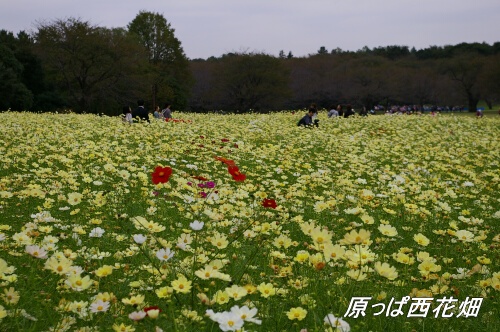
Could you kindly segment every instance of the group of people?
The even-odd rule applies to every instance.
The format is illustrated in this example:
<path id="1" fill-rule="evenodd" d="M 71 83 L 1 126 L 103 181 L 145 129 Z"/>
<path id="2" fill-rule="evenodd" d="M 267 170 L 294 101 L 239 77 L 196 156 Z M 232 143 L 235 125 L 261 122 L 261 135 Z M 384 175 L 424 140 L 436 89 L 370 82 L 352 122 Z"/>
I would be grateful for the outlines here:
<path id="1" fill-rule="evenodd" d="M 143 121 L 150 122 L 149 113 L 145 106 L 144 100 L 141 99 L 137 101 L 138 107 L 133 111 L 130 106 L 123 106 L 123 112 L 122 116 L 124 122 L 129 123 L 133 123 L 134 121 L 139 119 Z M 166 103 L 163 109 L 160 109 L 160 106 L 156 106 L 153 115 L 155 119 L 171 119 L 172 117 L 171 104 Z"/>
<path id="2" fill-rule="evenodd" d="M 305 116 L 301 118 L 297 124 L 298 126 L 313 127 L 311 126 L 319 127 L 319 120 L 317 119 L 318 111 L 316 104 L 312 104 L 309 109 Z M 336 107 L 332 107 L 327 114 L 329 118 L 340 117 L 347 118 L 355 114 L 354 110 L 351 105 L 347 105 L 345 111 L 341 104 Z M 365 109 L 364 107 L 360 115 L 367 115 L 366 107 Z"/>

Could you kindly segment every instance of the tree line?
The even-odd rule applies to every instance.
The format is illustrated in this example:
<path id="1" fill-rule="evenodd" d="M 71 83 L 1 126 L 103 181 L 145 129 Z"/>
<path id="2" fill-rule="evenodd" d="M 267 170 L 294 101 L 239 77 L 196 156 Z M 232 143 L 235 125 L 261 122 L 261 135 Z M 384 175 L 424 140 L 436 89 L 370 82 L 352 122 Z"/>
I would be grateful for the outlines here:
<path id="1" fill-rule="evenodd" d="M 226 111 L 231 112 L 264 112 L 276 110 L 303 108 L 314 102 L 321 107 L 329 108 L 337 104 L 351 104 L 357 107 L 394 104 L 463 106 L 474 112 L 479 101 L 484 100 L 490 107 L 500 101 L 500 43 L 466 43 L 417 49 L 396 45 L 347 51 L 337 48 L 329 51 L 323 46 L 314 53 L 304 57 L 294 57 L 292 52 L 280 51 L 278 56 L 252 52 L 236 52 L 206 59 L 188 59 L 169 22 L 159 13 L 142 11 L 124 28 L 106 28 L 75 18 L 39 23 L 35 32 L 14 34 L 5 30 L 0 30 L 0 110 L 56 111 L 69 109 L 78 113 L 119 114 L 124 105 L 134 105 L 137 99 L 145 99 L 150 109 L 168 102 L 176 109 L 198 112 Z"/>

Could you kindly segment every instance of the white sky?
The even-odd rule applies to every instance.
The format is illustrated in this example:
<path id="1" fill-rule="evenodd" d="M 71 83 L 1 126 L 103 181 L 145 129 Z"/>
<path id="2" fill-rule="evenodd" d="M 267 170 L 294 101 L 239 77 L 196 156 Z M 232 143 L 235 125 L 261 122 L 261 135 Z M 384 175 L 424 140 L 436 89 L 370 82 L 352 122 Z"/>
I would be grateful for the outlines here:
<path id="1" fill-rule="evenodd" d="M 0 0 L 0 28 L 16 33 L 21 30 L 34 31 L 37 22 L 74 17 L 89 21 L 94 24 L 109 27 L 125 27 L 142 10 L 157 12 L 163 15 L 175 30 L 175 35 L 181 42 L 186 55 L 190 58 L 205 58 L 235 51 L 255 51 L 278 55 L 280 50 L 291 51 L 294 56 L 305 56 L 315 52 L 323 45 L 329 50 L 339 47 L 345 50 L 358 50 L 364 46 L 373 47 L 392 45 L 414 46 L 418 49 L 436 45 L 440 46 L 457 44 L 461 42 L 486 42 L 490 44 L 500 40 L 500 0 L 285 0 L 66 0 Z"/>

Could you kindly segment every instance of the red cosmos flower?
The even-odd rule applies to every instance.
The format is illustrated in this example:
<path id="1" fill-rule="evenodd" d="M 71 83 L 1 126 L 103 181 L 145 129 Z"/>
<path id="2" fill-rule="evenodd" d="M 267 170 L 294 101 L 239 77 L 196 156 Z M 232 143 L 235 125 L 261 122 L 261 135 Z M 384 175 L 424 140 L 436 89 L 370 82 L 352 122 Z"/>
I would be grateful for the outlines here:
<path id="1" fill-rule="evenodd" d="M 153 184 L 165 183 L 168 182 L 170 177 L 172 173 L 172 168 L 168 167 L 169 166 L 165 167 L 157 166 L 151 175 Z"/>
<path id="2" fill-rule="evenodd" d="M 276 201 L 273 199 L 267 199 L 267 198 L 262 201 L 262 206 L 266 208 L 269 208 L 276 209 L 277 205 Z"/>
<path id="3" fill-rule="evenodd" d="M 246 175 L 239 172 L 239 168 L 235 165 L 230 165 L 232 166 L 228 166 L 228 171 L 236 182 L 242 182 L 246 179 Z"/>
<path id="4" fill-rule="evenodd" d="M 191 177 L 197 180 L 203 181 L 207 181 L 208 179 L 202 176 L 193 176 Z"/>

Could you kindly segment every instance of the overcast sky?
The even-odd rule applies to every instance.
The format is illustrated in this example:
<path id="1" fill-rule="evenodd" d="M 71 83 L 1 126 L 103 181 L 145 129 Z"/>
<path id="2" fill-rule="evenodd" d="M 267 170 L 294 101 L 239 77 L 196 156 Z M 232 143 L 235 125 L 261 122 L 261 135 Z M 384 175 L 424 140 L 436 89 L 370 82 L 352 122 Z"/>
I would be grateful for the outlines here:
<path id="1" fill-rule="evenodd" d="M 157 12 L 163 15 L 175 30 L 175 35 L 181 42 L 186 55 L 191 59 L 218 56 L 228 52 L 253 51 L 277 55 L 280 50 L 291 51 L 294 56 L 305 56 L 315 52 L 323 45 L 329 50 L 339 47 L 344 50 L 356 51 L 364 46 L 373 47 L 392 45 L 404 45 L 418 49 L 436 45 L 440 46 L 457 44 L 461 42 L 486 42 L 490 44 L 500 40 L 500 0 L 292 0 L 55 0 L 0 0 L 0 28 L 16 33 L 21 30 L 32 31 L 36 29 L 36 22 L 74 17 L 89 21 L 96 25 L 111 27 L 125 27 L 142 10 Z"/>

